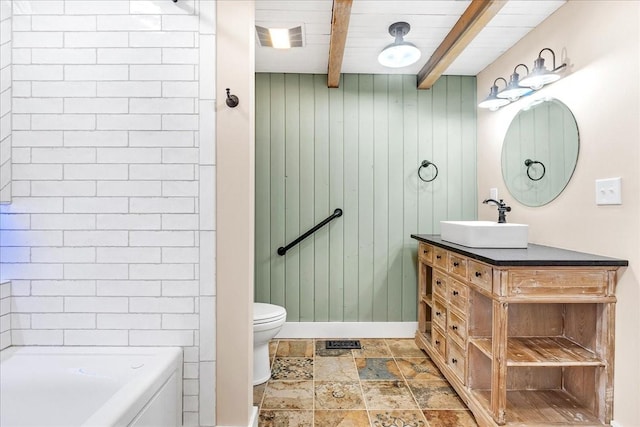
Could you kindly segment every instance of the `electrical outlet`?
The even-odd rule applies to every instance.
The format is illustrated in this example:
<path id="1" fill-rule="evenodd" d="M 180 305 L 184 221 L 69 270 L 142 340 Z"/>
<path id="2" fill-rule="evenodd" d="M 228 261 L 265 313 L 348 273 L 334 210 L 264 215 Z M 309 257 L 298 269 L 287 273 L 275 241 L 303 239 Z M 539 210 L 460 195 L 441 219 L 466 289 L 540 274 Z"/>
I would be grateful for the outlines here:
<path id="1" fill-rule="evenodd" d="M 498 200 L 498 189 L 496 188 L 490 188 L 490 196 L 489 196 L 491 199 Z"/>
<path id="2" fill-rule="evenodd" d="M 596 180 L 596 205 L 622 205 L 621 192 L 621 177 L 615 177 L 617 178 L 601 179 Z"/>

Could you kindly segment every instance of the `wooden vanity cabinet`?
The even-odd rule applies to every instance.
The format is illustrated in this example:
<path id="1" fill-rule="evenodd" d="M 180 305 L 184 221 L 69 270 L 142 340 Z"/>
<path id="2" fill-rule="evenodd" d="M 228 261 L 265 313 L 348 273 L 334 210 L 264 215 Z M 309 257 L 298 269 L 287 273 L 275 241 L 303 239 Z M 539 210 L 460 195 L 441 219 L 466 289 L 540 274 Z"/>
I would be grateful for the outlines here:
<path id="1" fill-rule="evenodd" d="M 516 425 L 583 425 L 596 426 L 609 425 L 612 416 L 615 297 L 616 270 L 629 264 L 625 261 L 530 244 L 528 249 L 474 249 L 448 243 L 433 235 L 412 235 L 420 242 L 418 251 L 419 293 L 417 344 L 427 352 L 470 409 L 481 426 Z"/>

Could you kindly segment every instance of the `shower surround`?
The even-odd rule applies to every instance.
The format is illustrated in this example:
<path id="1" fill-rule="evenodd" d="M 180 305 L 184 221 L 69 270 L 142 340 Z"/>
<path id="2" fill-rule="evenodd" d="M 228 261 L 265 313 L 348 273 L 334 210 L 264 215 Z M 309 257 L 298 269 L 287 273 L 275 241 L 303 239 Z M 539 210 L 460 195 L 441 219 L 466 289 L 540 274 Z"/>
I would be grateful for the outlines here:
<path id="1" fill-rule="evenodd" d="M 215 48 L 215 2 L 202 0 L 158 1 L 2 0 L 2 133 L 2 153 L 10 152 L 13 177 L 2 182 L 4 195 L 11 190 L 11 203 L 0 206 L 1 281 L 10 280 L 11 341 L 13 345 L 151 346 L 181 346 L 184 350 L 184 425 L 215 426 Z M 10 130 L 5 127 L 6 115 L 12 115 Z M 12 53 L 9 64 L 4 53 L 9 49 Z"/>

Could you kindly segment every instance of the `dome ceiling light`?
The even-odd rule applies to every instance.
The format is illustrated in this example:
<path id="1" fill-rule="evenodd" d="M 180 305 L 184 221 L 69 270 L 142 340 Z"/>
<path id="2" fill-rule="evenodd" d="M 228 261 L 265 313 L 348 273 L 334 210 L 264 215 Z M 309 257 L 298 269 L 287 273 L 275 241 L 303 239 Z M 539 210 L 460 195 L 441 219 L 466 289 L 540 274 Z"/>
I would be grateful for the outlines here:
<path id="1" fill-rule="evenodd" d="M 404 41 L 403 38 L 410 30 L 410 24 L 403 22 L 397 22 L 389 26 L 389 34 L 395 38 L 394 43 L 386 46 L 378 56 L 378 60 L 381 65 L 392 68 L 399 68 L 408 66 L 415 63 L 420 59 L 421 53 L 419 49 L 412 43 Z"/>

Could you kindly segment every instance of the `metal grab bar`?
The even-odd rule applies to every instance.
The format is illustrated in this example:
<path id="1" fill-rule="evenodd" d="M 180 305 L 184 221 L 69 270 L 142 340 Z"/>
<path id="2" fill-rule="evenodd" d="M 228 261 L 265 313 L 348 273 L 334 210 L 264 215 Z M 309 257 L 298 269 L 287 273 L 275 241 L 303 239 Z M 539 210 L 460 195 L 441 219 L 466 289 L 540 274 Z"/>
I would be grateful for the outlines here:
<path id="1" fill-rule="evenodd" d="M 282 256 L 286 254 L 287 251 L 296 245 L 322 227 L 327 224 L 334 219 L 338 217 L 342 216 L 343 212 L 341 208 L 337 208 L 331 215 L 321 222 L 312 228 L 284 247 L 279 247 L 277 250 L 278 255 Z"/>

